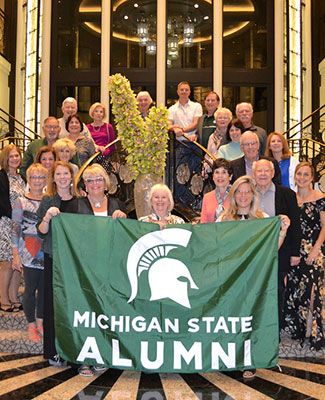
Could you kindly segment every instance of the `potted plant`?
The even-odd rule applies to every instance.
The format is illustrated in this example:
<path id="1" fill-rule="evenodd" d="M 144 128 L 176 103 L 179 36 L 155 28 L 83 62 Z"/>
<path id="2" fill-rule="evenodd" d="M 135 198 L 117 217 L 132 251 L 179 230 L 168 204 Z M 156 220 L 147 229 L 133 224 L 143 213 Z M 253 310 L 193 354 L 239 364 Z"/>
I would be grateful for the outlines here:
<path id="1" fill-rule="evenodd" d="M 123 148 L 127 152 L 126 161 L 135 180 L 134 198 L 136 210 L 138 218 L 151 212 L 148 208 L 148 199 L 149 191 L 153 184 L 163 181 L 162 180 L 166 163 L 166 159 L 168 136 L 168 112 L 165 106 L 152 107 L 147 118 L 143 120 L 140 113 L 135 95 L 127 78 L 118 73 L 109 77 L 109 89 L 111 96 L 112 111 L 115 118 L 117 132 Z"/>

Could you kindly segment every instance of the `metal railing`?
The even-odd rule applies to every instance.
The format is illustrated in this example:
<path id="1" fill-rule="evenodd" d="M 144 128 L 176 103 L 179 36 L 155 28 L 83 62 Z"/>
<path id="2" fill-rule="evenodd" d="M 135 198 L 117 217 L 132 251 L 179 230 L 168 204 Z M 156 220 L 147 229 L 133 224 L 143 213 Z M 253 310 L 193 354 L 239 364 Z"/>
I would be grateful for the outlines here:
<path id="1" fill-rule="evenodd" d="M 0 8 L 0 54 L 4 54 L 5 48 L 5 15 L 4 11 Z"/>
<path id="2" fill-rule="evenodd" d="M 325 104 L 324 104 L 307 116 L 301 121 L 289 128 L 284 134 L 288 141 L 292 153 L 301 161 L 309 161 L 313 164 L 316 174 L 316 181 L 318 181 L 325 172 L 325 153 L 324 132 L 325 128 L 316 132 L 311 129 L 314 126 L 320 126 L 322 121 L 324 124 L 324 122 L 325 108 Z"/>
<path id="3" fill-rule="evenodd" d="M 6 144 L 10 143 L 14 143 L 23 151 L 31 141 L 40 137 L 38 134 L 26 126 L 18 120 L 13 116 L 1 108 L 0 109 L 0 149 L 2 149 Z"/>

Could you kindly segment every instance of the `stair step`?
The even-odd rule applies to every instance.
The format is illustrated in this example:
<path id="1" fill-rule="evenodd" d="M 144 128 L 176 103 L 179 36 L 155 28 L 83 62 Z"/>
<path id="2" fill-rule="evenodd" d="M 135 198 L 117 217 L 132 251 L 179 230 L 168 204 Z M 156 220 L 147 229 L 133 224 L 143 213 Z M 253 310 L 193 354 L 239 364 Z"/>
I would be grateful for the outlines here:
<path id="1" fill-rule="evenodd" d="M 43 346 L 42 342 L 36 343 L 29 340 L 27 330 L 21 330 L 23 331 L 16 330 L 12 331 L 6 330 L 0 330 L 0 352 L 5 352 L 19 354 L 23 353 L 30 354 L 43 354 Z"/>
<path id="2" fill-rule="evenodd" d="M 25 315 L 23 311 L 19 311 L 21 312 L 14 313 L 0 312 L 0 330 L 9 330 L 13 331 L 20 330 L 24 330 L 24 332 L 27 328 L 27 321 Z"/>
<path id="3" fill-rule="evenodd" d="M 302 347 L 300 342 L 296 340 L 291 339 L 289 335 L 282 331 L 281 334 L 281 341 L 279 347 L 279 357 L 284 358 L 306 358 L 308 357 L 324 359 L 325 357 L 325 348 L 319 351 L 311 350 L 309 346 L 309 342 L 307 338 Z"/>

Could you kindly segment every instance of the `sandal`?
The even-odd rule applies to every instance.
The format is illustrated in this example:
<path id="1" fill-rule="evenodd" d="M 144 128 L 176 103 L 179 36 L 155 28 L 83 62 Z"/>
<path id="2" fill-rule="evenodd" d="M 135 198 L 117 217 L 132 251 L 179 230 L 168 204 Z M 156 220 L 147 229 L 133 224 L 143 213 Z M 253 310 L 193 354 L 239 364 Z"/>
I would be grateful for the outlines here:
<path id="1" fill-rule="evenodd" d="M 107 369 L 107 367 L 103 366 L 96 365 L 92 367 L 92 369 L 94 373 L 99 372 L 106 371 Z"/>
<path id="2" fill-rule="evenodd" d="M 24 309 L 23 308 L 23 307 L 21 303 L 19 302 L 15 302 L 17 303 L 12 303 L 12 311 L 14 312 L 18 312 Z"/>
<path id="3" fill-rule="evenodd" d="M 1 304 L 0 309 L 0 311 L 7 312 L 13 312 L 13 306 L 10 304 Z M 3 306 L 5 307 L 7 308 L 3 308 Z"/>
<path id="4" fill-rule="evenodd" d="M 79 367 L 78 371 L 79 375 L 87 377 L 92 377 L 94 374 L 90 366 L 84 365 L 83 365 Z"/>
<path id="5" fill-rule="evenodd" d="M 243 373 L 243 378 L 246 379 L 253 379 L 255 377 L 256 373 L 256 369 L 251 369 L 253 370 L 244 370 Z"/>

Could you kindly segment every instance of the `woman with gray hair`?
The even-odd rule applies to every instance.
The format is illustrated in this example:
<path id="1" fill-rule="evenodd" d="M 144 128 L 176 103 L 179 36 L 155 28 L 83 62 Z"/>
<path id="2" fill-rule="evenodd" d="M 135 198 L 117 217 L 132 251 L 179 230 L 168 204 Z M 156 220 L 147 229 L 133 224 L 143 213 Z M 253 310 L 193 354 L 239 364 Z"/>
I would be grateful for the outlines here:
<path id="1" fill-rule="evenodd" d="M 174 202 L 172 194 L 169 188 L 164 184 L 156 184 L 151 188 L 148 199 L 152 213 L 146 216 L 140 218 L 139 220 L 143 222 L 148 222 L 157 223 L 162 230 L 167 224 L 177 224 L 184 223 L 184 220 L 180 217 L 170 214 L 174 207 Z"/>
<path id="2" fill-rule="evenodd" d="M 136 98 L 138 103 L 138 105 L 142 118 L 144 119 L 148 116 L 149 112 L 149 108 L 150 108 L 153 102 L 153 101 L 148 91 L 140 91 L 137 96 Z"/>

